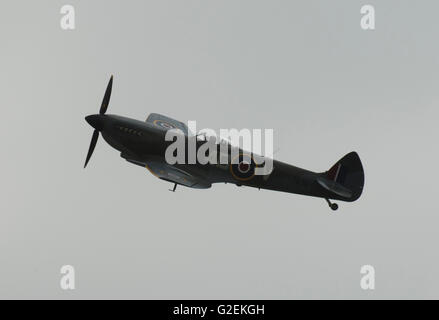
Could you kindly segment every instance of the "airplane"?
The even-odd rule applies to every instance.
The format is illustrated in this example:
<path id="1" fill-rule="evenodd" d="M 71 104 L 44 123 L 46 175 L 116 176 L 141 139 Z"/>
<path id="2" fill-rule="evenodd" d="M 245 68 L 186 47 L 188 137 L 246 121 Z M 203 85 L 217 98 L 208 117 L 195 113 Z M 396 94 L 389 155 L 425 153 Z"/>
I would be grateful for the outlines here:
<path id="1" fill-rule="evenodd" d="M 109 145 L 121 152 L 120 156 L 129 162 L 146 168 L 155 176 L 173 184 L 173 192 L 180 185 L 192 188 L 203 189 L 210 188 L 213 183 L 227 183 L 244 186 L 323 198 L 332 210 L 338 210 L 338 205 L 330 200 L 338 200 L 348 202 L 356 201 L 362 194 L 364 183 L 364 171 L 360 158 L 356 152 L 352 152 L 346 155 L 328 170 L 323 172 L 314 172 L 274 160 L 271 173 L 264 175 L 255 175 L 256 164 L 251 155 L 246 154 L 240 149 L 238 161 L 231 161 L 226 164 L 202 164 L 198 162 L 194 164 L 168 164 L 165 159 L 166 148 L 173 142 L 165 140 L 166 132 L 171 129 L 180 129 L 188 140 L 188 128 L 184 123 L 162 115 L 154 113 L 150 114 L 145 122 L 117 115 L 106 114 L 112 92 L 113 76 L 111 76 L 98 114 L 90 115 L 84 118 L 94 129 L 84 167 L 86 167 L 91 157 L 100 134 Z M 197 150 L 206 141 L 197 137 L 196 146 Z"/>

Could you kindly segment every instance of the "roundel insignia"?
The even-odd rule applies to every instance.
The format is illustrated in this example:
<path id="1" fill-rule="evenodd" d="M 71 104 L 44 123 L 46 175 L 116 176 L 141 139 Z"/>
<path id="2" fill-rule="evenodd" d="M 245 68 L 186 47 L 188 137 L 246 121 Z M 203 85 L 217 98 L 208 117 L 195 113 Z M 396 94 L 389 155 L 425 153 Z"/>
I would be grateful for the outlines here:
<path id="1" fill-rule="evenodd" d="M 250 155 L 246 154 L 240 154 L 239 156 L 235 157 L 235 158 L 230 165 L 230 171 L 234 178 L 238 180 L 244 181 L 252 179 L 254 177 L 255 173 L 256 164 L 254 160 Z"/>
<path id="2" fill-rule="evenodd" d="M 176 128 L 175 126 L 165 121 L 158 119 L 156 120 L 154 120 L 153 123 L 154 124 L 160 127 L 167 129 L 172 129 Z"/>

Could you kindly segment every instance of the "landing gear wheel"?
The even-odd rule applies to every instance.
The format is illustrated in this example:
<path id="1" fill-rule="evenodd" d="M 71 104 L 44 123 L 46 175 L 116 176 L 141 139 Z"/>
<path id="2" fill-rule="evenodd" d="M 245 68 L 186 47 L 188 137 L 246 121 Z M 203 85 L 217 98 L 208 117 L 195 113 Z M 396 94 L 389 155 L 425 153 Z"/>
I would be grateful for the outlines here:
<path id="1" fill-rule="evenodd" d="M 329 207 L 334 211 L 336 211 L 338 208 L 338 204 L 334 203 L 331 203 L 329 199 L 326 198 L 325 200 L 327 201 Z"/>

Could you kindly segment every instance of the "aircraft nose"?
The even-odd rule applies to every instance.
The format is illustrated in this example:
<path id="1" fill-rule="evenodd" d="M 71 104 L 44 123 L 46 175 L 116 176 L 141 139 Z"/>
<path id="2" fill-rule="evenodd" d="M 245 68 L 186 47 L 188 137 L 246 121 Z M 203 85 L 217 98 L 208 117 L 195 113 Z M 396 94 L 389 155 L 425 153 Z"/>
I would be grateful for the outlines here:
<path id="1" fill-rule="evenodd" d="M 101 115 L 96 114 L 94 115 L 90 115 L 86 117 L 85 118 L 85 119 L 91 126 L 97 130 L 101 131 L 103 127 L 103 120 Z"/>

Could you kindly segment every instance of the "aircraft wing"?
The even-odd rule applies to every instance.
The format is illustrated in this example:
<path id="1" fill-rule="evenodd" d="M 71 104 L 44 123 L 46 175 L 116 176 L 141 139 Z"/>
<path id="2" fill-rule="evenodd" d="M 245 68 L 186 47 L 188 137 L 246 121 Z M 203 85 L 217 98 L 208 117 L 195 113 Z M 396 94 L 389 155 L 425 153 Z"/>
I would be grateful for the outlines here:
<path id="1" fill-rule="evenodd" d="M 172 129 L 176 128 L 182 130 L 185 135 L 188 135 L 188 127 L 184 123 L 168 117 L 166 116 L 155 113 L 151 113 L 146 120 L 147 123 L 150 123 L 166 130 Z"/>
<path id="2" fill-rule="evenodd" d="M 155 176 L 159 178 L 170 182 L 175 183 L 189 187 L 202 189 L 211 188 L 211 183 L 187 171 L 165 163 L 157 161 L 148 161 L 146 164 L 146 168 Z"/>

